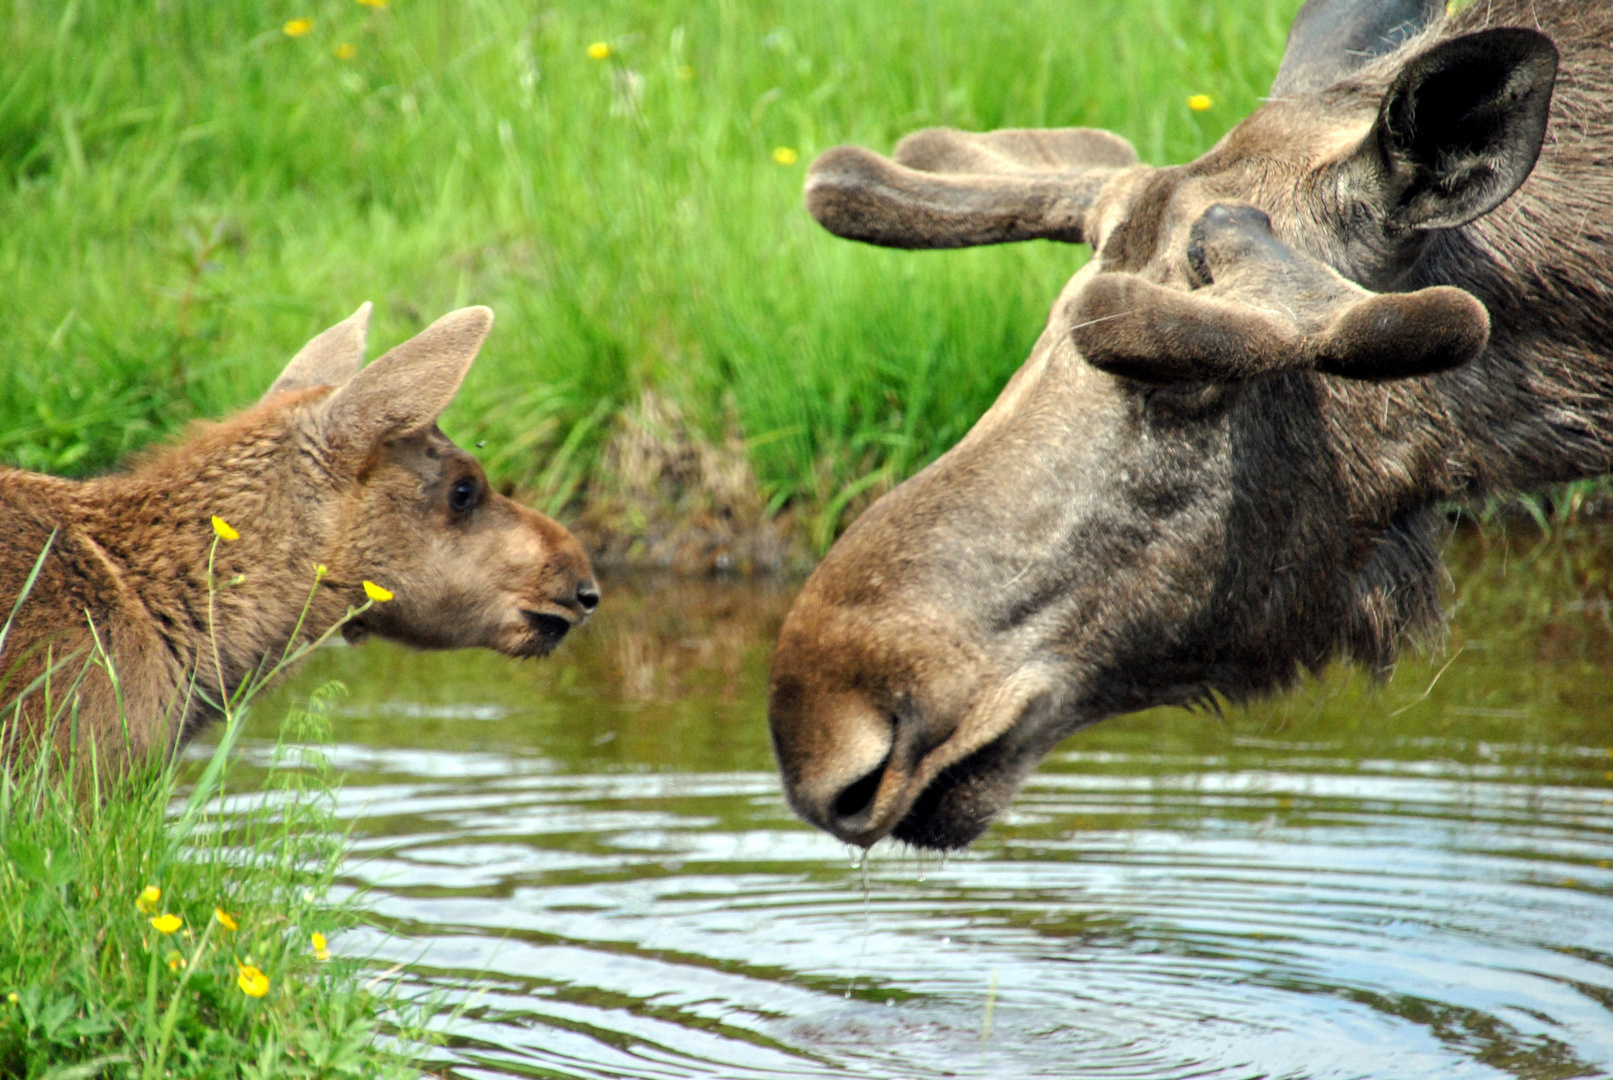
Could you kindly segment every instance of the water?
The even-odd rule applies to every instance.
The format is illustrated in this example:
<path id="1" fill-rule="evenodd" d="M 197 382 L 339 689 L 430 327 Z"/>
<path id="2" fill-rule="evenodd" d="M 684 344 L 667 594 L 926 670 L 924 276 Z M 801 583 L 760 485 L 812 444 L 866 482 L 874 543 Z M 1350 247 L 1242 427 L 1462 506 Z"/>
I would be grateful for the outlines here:
<path id="1" fill-rule="evenodd" d="M 767 649 L 790 596 L 783 586 L 608 580 L 603 616 L 547 663 L 519 664 L 480 654 L 418 655 L 378 645 L 322 652 L 279 695 L 283 703 L 336 676 L 351 687 L 337 715 L 335 758 L 348 771 L 341 807 L 358 822 L 348 880 L 370 887 L 378 924 L 336 944 L 403 964 L 413 984 L 476 988 L 445 1052 L 457 1077 L 817 1077 L 1372 1078 L 1601 1077 L 1613 1071 L 1613 629 L 1608 603 L 1613 533 L 1582 530 L 1549 544 L 1460 540 L 1452 553 L 1457 613 L 1451 638 L 1379 689 L 1339 671 L 1275 703 L 1222 716 L 1165 710 L 1105 723 L 1069 738 L 980 845 L 943 863 L 881 845 L 861 870 L 841 845 L 792 819 L 774 778 L 763 713 Z M 249 753 L 261 754 L 282 706 L 269 702 Z"/>

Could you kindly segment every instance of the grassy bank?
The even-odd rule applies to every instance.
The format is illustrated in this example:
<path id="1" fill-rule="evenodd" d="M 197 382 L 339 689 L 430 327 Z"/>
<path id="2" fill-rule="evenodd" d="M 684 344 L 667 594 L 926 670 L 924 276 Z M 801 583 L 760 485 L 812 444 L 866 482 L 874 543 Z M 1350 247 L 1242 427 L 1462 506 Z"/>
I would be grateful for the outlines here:
<path id="1" fill-rule="evenodd" d="M 378 302 L 375 341 L 389 345 L 456 304 L 491 303 L 500 324 L 445 426 L 461 440 L 481 441 L 493 475 L 549 509 L 573 516 L 588 503 L 619 530 L 647 529 L 657 513 L 764 519 L 784 512 L 814 544 L 826 543 L 860 501 L 920 466 L 962 434 L 1027 352 L 1057 291 L 1085 250 L 1048 243 L 952 253 L 897 254 L 842 242 L 822 233 L 799 206 L 803 170 L 818 151 L 847 140 L 884 148 L 913 128 L 1088 124 L 1123 132 L 1155 163 L 1191 158 L 1254 105 L 1274 69 L 1295 0 L 1090 0 L 893 0 L 889 3 L 690 0 L 534 4 L 505 0 L 303 0 L 267 6 L 242 0 L 5 0 L 0 17 L 7 80 L 0 101 L 0 460 L 63 473 L 90 473 L 194 417 L 218 415 L 254 399 L 297 345 L 368 298 Z M 1191 93 L 1211 95 L 1208 112 L 1187 109 Z"/>
<path id="2" fill-rule="evenodd" d="M 328 769 L 308 747 L 321 737 L 324 697 L 316 697 L 311 709 L 292 714 L 284 730 L 287 738 L 262 794 L 228 796 L 228 769 L 208 771 L 183 804 L 175 805 L 177 767 L 159 766 L 116 777 L 97 776 L 87 763 L 61 776 L 45 765 L 0 773 L 0 843 L 6 854 L 0 884 L 0 1077 L 34 1080 L 156 1080 L 257 1080 L 419 1076 L 406 1055 L 378 1037 L 387 1018 L 396 1026 L 397 1005 L 360 962 L 329 954 L 329 939 L 358 918 L 357 908 L 327 896 L 346 843 L 332 813 Z"/>
<path id="3" fill-rule="evenodd" d="M 112 656 L 101 647 L 61 657 L 21 690 L 11 686 L 0 710 L 0 990 L 0 1077 L 18 1080 L 314 1080 L 419 1076 L 415 1063 L 424 1033 L 405 1023 L 406 1011 L 425 1023 L 433 1010 L 403 1005 L 361 959 L 333 956 L 330 937 L 364 916 L 353 894 L 334 901 L 330 894 L 348 844 L 335 814 L 334 774 L 318 748 L 330 738 L 325 713 L 339 688 L 331 683 L 285 714 L 267 773 L 238 793 L 232 789 L 233 750 L 250 702 L 272 679 L 335 634 L 341 623 L 315 640 L 293 647 L 230 693 L 216 687 L 222 717 L 217 745 L 194 763 L 179 755 L 137 758 L 114 743 L 116 726 L 92 736 L 93 719 L 80 716 L 80 686 L 94 672 L 119 685 Z M 0 627 L 0 656 L 47 555 L 43 551 Z M 193 682 L 188 692 L 206 696 L 207 689 Z M 143 718 L 124 717 L 124 732 Z"/>

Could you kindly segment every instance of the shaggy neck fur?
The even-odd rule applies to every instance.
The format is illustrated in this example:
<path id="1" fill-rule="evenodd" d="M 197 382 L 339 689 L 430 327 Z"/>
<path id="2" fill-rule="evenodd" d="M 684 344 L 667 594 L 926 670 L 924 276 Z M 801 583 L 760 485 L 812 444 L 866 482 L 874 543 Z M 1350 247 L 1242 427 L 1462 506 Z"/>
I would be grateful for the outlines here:
<path id="1" fill-rule="evenodd" d="M 1443 375 L 1379 384 L 1317 377 L 1332 446 L 1344 466 L 1347 499 L 1360 534 L 1371 539 L 1372 551 L 1348 586 L 1347 617 L 1330 646 L 1302 665 L 1315 668 L 1340 653 L 1379 671 L 1393 663 L 1403 640 L 1433 633 L 1442 625 L 1440 548 L 1446 533 L 1437 504 L 1613 472 L 1613 291 L 1607 268 L 1613 264 L 1613 175 L 1605 165 L 1605 148 L 1613 143 L 1613 49 L 1613 8 L 1583 1 L 1487 0 L 1440 22 L 1410 49 L 1491 26 L 1537 27 L 1552 37 L 1562 56 L 1544 148 L 1527 182 L 1499 208 L 1468 226 L 1436 234 L 1400 288 L 1454 285 L 1478 297 L 1492 316 L 1490 344 L 1477 360 Z M 1356 82 L 1375 101 L 1403 62 L 1403 53 L 1386 56 L 1363 71 Z M 1362 433 L 1372 433 L 1376 445 L 1360 446 Z"/>
<path id="2" fill-rule="evenodd" d="M 318 493 L 333 484 L 309 429 L 310 411 L 301 407 L 327 390 L 282 396 L 224 423 L 204 427 L 183 445 L 154 453 L 132 471 L 80 483 L 15 471 L 0 472 L 0 500 L 20 533 L 1 556 L 0 579 L 19 586 L 54 528 L 58 530 L 49 559 L 14 628 L 11 640 L 48 643 L 0 655 L 7 704 L 44 673 L 49 659 L 61 667 L 50 675 L 55 705 L 75 682 L 86 715 L 101 715 L 110 695 L 127 714 L 165 717 L 158 730 L 128 732 L 129 751 L 140 753 L 171 745 L 219 712 L 217 704 L 255 674 L 271 669 L 292 642 L 316 637 L 343 616 L 359 582 L 349 582 L 331 542 L 338 524 L 320 516 Z M 7 740 L 36 741 L 49 721 L 43 685 L 22 699 L 20 730 L 14 724 Z M 214 514 L 238 530 L 240 539 L 218 543 L 209 580 Z M 98 638 L 112 664 L 111 673 L 93 666 L 78 682 Z M 124 732 L 86 733 L 114 754 Z M 316 590 L 314 564 L 327 563 L 331 572 Z M 57 730 L 49 736 L 63 746 L 75 733 Z"/>

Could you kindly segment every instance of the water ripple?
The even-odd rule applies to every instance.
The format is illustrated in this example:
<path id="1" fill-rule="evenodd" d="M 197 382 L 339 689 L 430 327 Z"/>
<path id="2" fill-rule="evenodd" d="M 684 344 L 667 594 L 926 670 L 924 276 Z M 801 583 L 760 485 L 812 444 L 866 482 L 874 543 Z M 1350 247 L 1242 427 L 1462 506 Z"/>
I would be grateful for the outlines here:
<path id="1" fill-rule="evenodd" d="M 1201 769 L 1126 775 L 1123 756 L 1072 762 L 1032 780 L 1002 834 L 944 866 L 876 851 L 865 892 L 842 847 L 793 823 L 767 772 L 567 774 L 550 762 L 474 754 L 382 752 L 339 746 L 335 756 L 365 771 L 340 794 L 342 813 L 359 818 L 349 883 L 369 887 L 380 925 L 340 945 L 408 963 L 420 984 L 449 987 L 468 1007 L 453 1029 L 451 1056 L 460 1075 L 613 1077 L 1016 1076 L 1144 1078 L 1599 1076 L 1613 1063 L 1613 809 L 1600 788 L 1512 783 L 1412 768 L 1311 771 Z"/>

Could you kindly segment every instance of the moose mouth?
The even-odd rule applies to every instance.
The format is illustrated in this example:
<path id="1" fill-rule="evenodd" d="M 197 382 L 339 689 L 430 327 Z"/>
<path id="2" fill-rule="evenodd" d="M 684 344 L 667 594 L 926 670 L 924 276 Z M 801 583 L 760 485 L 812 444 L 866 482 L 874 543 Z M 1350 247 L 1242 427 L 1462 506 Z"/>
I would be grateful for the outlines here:
<path id="1" fill-rule="evenodd" d="M 913 797 L 910 805 L 896 822 L 881 829 L 877 821 L 876 798 L 889 770 L 890 757 L 841 792 L 832 809 L 839 828 L 834 831 L 848 842 L 869 846 L 887 833 L 895 839 L 922 849 L 955 850 L 964 848 L 981 835 L 1014 794 L 1025 771 L 1015 767 L 1016 752 L 1006 745 L 1012 741 L 1007 734 L 947 767 Z"/>
<path id="2" fill-rule="evenodd" d="M 1008 803 L 1047 748 L 1061 736 L 1053 694 L 1039 671 L 1025 670 L 1001 684 L 964 718 L 950 739 L 917 761 L 901 739 L 889 745 L 883 760 L 839 791 L 827 805 L 797 804 L 803 815 L 846 842 L 868 848 L 887 835 L 921 848 L 947 850 L 963 848 L 979 836 Z"/>
<path id="3" fill-rule="evenodd" d="M 1027 769 L 1016 765 L 1017 749 L 1007 747 L 1012 740 L 1007 734 L 946 768 L 921 792 L 890 834 L 896 839 L 924 850 L 961 850 L 979 837 L 1015 794 Z"/>
<path id="4" fill-rule="evenodd" d="M 564 617 L 550 613 L 524 609 L 521 613 L 531 632 L 516 655 L 532 658 L 541 658 L 547 656 L 561 643 L 572 628 L 573 623 Z"/>

